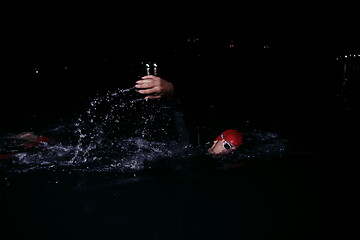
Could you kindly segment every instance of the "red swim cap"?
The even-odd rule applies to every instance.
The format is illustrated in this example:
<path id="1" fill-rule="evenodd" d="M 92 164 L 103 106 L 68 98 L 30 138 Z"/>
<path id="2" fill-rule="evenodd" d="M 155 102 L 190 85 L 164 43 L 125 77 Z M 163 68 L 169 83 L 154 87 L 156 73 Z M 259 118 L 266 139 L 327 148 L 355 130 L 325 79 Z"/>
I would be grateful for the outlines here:
<path id="1" fill-rule="evenodd" d="M 218 137 L 216 140 L 224 140 L 231 143 L 236 148 L 243 144 L 244 135 L 240 132 L 237 130 L 230 129 L 225 131 L 220 135 Z"/>

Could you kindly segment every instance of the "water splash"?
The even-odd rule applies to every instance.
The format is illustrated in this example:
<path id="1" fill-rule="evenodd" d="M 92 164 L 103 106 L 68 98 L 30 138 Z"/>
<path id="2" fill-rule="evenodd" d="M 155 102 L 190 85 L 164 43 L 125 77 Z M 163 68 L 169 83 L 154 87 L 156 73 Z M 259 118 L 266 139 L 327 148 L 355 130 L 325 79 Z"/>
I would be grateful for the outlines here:
<path id="1" fill-rule="evenodd" d="M 53 136 L 56 141 L 49 143 L 42 143 L 33 149 L 26 149 L 14 155 L 11 169 L 20 172 L 44 169 L 48 169 L 70 167 L 72 172 L 76 170 L 85 171 L 118 171 L 122 172 L 129 171 L 137 171 L 143 169 L 145 165 L 158 159 L 171 156 L 175 153 L 176 131 L 173 127 L 171 109 L 165 100 L 146 100 L 131 88 L 129 89 L 118 89 L 114 92 L 109 91 L 90 100 L 87 110 L 67 126 L 57 126 L 52 129 L 47 129 L 44 134 Z M 17 144 L 11 144 L 13 148 Z"/>
<path id="2" fill-rule="evenodd" d="M 76 128 L 75 133 L 79 137 L 72 163 L 77 162 L 83 162 L 92 161 L 98 159 L 92 153 L 100 149 L 105 149 L 109 150 L 122 140 L 132 138 L 141 138 L 150 141 L 166 141 L 174 138 L 175 131 L 171 127 L 173 123 L 170 106 L 162 99 L 156 100 L 146 100 L 142 97 L 139 97 L 132 87 L 129 89 L 118 89 L 114 92 L 109 91 L 104 94 L 93 99 L 89 102 L 89 107 L 85 114 L 79 117 L 74 124 Z"/>

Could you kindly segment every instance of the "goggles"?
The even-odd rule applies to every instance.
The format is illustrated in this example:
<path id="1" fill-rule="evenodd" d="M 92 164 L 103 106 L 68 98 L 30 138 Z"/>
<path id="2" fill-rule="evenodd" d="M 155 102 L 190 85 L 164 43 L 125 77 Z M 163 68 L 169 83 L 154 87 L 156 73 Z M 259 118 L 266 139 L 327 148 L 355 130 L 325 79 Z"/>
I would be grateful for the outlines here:
<path id="1" fill-rule="evenodd" d="M 223 148 L 227 150 L 228 150 L 234 147 L 230 142 L 226 141 L 226 139 L 225 139 L 223 134 L 221 134 L 222 144 L 223 142 Z"/>

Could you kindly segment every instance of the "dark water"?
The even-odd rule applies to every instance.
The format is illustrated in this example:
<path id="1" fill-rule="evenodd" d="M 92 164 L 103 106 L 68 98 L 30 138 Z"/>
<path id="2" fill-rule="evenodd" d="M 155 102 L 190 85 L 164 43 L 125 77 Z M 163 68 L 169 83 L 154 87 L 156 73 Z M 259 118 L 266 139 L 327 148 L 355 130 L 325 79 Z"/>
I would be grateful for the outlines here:
<path id="1" fill-rule="evenodd" d="M 86 112 L 65 123 L 44 126 L 37 132 L 56 140 L 25 151 L 19 147 L 19 153 L 9 159 L 2 160 L 0 185 L 1 239 L 203 239 L 327 239 L 333 236 L 343 236 L 351 233 L 356 222 L 349 219 L 359 209 L 354 207 L 357 177 L 352 146 L 353 117 L 333 119 L 325 123 L 321 120 L 330 118 L 316 118 L 312 115 L 289 113 L 274 113 L 254 111 L 254 116 L 270 116 L 277 119 L 279 123 L 296 124 L 291 132 L 289 125 L 277 128 L 278 132 L 270 131 L 269 120 L 257 128 L 249 127 L 245 131 L 249 145 L 231 156 L 214 158 L 205 154 L 202 148 L 181 145 L 172 129 L 171 114 L 167 106 L 160 102 L 153 104 L 151 109 L 146 101 L 123 99 L 129 92 L 121 90 L 94 98 Z M 18 143 L 2 141 L 1 151 L 13 149 Z M 14 132 L 4 132 L 2 136 L 8 136 Z"/>

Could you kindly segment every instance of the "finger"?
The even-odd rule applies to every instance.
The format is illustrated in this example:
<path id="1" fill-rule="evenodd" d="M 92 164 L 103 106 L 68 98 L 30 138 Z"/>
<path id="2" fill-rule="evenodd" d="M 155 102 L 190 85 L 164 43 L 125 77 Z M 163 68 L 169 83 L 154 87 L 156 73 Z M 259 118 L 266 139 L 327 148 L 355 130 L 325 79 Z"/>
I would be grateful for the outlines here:
<path id="1" fill-rule="evenodd" d="M 156 88 L 152 88 L 148 89 L 145 89 L 137 91 L 141 94 L 151 94 L 158 93 L 158 89 Z"/>
<path id="2" fill-rule="evenodd" d="M 153 81 L 145 80 L 140 80 L 136 82 L 135 88 L 150 88 L 155 87 L 155 85 Z"/>
<path id="3" fill-rule="evenodd" d="M 159 95 L 149 95 L 151 96 L 146 96 L 145 99 L 158 99 L 162 97 Z"/>
<path id="4" fill-rule="evenodd" d="M 147 79 L 145 80 L 140 80 L 136 81 L 137 84 L 141 84 L 148 83 L 152 82 L 154 80 Z"/>

